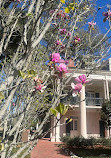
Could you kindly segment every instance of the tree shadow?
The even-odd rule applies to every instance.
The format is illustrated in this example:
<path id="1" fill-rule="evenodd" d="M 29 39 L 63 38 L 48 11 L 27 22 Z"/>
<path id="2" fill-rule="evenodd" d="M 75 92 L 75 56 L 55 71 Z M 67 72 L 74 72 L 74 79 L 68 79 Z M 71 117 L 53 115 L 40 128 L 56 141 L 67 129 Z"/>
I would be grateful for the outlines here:
<path id="1" fill-rule="evenodd" d="M 58 155 L 63 155 L 67 157 L 68 158 L 70 156 L 68 152 L 65 150 L 64 151 L 63 144 L 59 143 L 61 144 L 56 144 L 54 145 L 58 147 L 57 151 L 56 149 Z M 65 153 L 65 151 L 66 151 L 66 152 Z"/>

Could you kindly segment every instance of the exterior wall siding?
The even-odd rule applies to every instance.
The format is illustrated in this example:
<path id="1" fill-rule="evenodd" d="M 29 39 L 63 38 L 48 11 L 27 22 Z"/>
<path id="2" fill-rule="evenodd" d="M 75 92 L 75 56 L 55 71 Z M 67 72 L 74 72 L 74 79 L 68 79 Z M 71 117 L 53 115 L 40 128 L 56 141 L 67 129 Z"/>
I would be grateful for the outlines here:
<path id="1" fill-rule="evenodd" d="M 86 116 L 87 114 L 87 133 L 89 137 L 91 136 L 95 136 L 96 137 L 100 136 L 99 122 L 100 118 L 100 114 L 97 110 L 97 112 L 92 112 L 94 111 L 90 112 L 87 112 Z"/>
<path id="2" fill-rule="evenodd" d="M 88 109 L 86 114 L 87 120 L 87 131 L 88 137 L 92 136 L 97 137 L 101 136 L 100 135 L 99 123 L 100 117 L 100 110 L 94 110 L 96 111 L 92 110 L 88 111 Z M 73 117 L 74 118 L 78 118 L 73 120 L 77 120 L 77 131 L 71 130 L 70 131 L 70 135 L 71 137 L 75 136 L 79 136 L 80 132 L 79 130 L 80 130 L 79 114 L 79 108 L 76 108 L 76 110 L 69 110 L 66 114 L 66 115 L 62 117 L 61 122 L 61 124 L 63 124 L 66 117 L 69 118 Z M 65 124 L 61 126 L 60 127 L 60 137 L 65 136 L 66 134 L 66 124 Z"/>

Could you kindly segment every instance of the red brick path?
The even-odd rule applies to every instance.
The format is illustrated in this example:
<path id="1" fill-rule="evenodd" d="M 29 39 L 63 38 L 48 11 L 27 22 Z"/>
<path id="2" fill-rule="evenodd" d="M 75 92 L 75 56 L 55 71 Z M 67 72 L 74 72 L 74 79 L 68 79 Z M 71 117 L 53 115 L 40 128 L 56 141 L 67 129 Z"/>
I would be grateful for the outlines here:
<path id="1" fill-rule="evenodd" d="M 63 149 L 61 149 L 56 145 L 61 143 L 54 142 L 54 143 L 49 141 L 48 139 L 42 139 L 41 141 L 40 139 L 38 143 L 32 151 L 31 154 L 31 158 L 70 158 L 70 156 L 68 156 L 61 150 Z"/>

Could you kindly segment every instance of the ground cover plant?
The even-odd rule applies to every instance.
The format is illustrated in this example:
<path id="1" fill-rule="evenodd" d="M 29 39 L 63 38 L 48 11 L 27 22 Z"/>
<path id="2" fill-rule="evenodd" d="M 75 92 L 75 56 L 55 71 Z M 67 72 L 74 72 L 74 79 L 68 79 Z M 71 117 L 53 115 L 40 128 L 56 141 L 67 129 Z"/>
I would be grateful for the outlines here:
<path id="1" fill-rule="evenodd" d="M 65 146 L 63 145 L 64 150 L 67 150 L 68 154 L 72 153 L 80 157 L 111 157 L 111 139 L 109 138 L 110 139 L 104 138 L 97 138 L 97 139 L 92 137 L 90 138 L 86 138 L 88 139 L 81 137 L 77 137 L 71 138 L 67 136 L 66 137 L 62 137 L 61 140 L 61 141 L 65 143 Z"/>

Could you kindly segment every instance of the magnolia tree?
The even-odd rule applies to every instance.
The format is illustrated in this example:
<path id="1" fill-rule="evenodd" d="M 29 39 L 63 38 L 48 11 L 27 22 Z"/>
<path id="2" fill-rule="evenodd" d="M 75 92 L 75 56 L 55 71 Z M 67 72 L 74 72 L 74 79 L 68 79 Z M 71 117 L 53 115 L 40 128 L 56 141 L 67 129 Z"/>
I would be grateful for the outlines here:
<path id="1" fill-rule="evenodd" d="M 65 0 L 56 1 L 50 0 L 1 0 L 0 3 L 0 66 L 0 127 L 3 128 L 3 135 L 1 138 L 1 158 L 15 158 L 19 156 L 23 158 L 29 153 L 37 143 L 38 138 L 43 137 L 50 129 L 44 133 L 44 128 L 51 115 L 55 115 L 55 118 L 59 112 L 62 116 L 67 112 L 68 108 L 59 101 L 69 94 L 65 90 L 65 94 L 62 93 L 70 82 L 71 78 L 78 69 L 83 68 L 87 70 L 87 74 L 76 77 L 76 84 L 71 82 L 70 90 L 72 93 L 73 97 L 77 96 L 80 92 L 82 88 L 88 81 L 86 77 L 97 68 L 101 66 L 101 62 L 105 57 L 109 55 L 110 47 L 108 40 L 110 37 L 108 36 L 111 28 L 110 23 L 111 14 L 110 10 L 103 12 L 104 20 L 109 22 L 109 26 L 106 30 L 106 34 L 100 34 L 97 28 L 96 23 L 94 20 L 97 13 L 101 8 L 96 9 L 94 0 L 65 1 Z M 38 127 L 32 134 L 31 138 L 26 142 L 22 142 L 22 134 L 24 130 L 30 130 L 33 125 Z M 68 69 L 69 59 L 73 60 L 75 67 L 73 71 Z M 88 18 L 92 18 L 93 20 L 88 22 Z M 84 27 L 88 29 L 83 30 Z M 18 150 L 15 152 L 14 148 Z"/>

